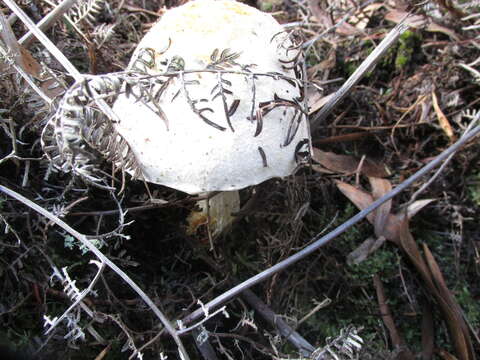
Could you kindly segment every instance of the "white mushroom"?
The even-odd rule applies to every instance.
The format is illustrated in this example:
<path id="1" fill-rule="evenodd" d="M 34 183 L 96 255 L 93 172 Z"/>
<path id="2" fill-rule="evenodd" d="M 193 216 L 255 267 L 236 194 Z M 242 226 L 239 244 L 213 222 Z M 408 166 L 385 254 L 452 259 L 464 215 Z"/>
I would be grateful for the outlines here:
<path id="1" fill-rule="evenodd" d="M 191 194 L 207 193 L 215 191 L 230 192 L 210 199 L 210 211 L 213 218 L 217 203 L 222 203 L 217 218 L 217 233 L 231 221 L 223 214 L 238 210 L 238 190 L 264 181 L 271 178 L 288 176 L 298 167 L 299 154 L 308 155 L 310 147 L 310 133 L 304 110 L 303 93 L 299 67 L 296 62 L 299 51 L 273 17 L 247 5 L 229 0 L 197 0 L 167 11 L 145 36 L 136 49 L 129 65 L 129 70 L 140 70 L 155 76 L 156 83 L 144 91 L 149 93 L 150 101 L 144 103 L 128 93 L 120 95 L 113 108 L 121 121 L 114 126 L 129 145 L 137 160 L 146 181 L 167 186 Z"/>

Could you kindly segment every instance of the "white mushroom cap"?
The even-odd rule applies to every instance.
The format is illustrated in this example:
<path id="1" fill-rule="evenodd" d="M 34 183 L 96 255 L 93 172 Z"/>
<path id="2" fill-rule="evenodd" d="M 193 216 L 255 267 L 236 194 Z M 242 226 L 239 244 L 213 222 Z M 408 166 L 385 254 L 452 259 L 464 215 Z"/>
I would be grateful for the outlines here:
<path id="1" fill-rule="evenodd" d="M 161 19 L 146 35 L 135 50 L 129 69 L 143 67 L 150 75 L 175 71 L 175 76 L 159 77 L 165 84 L 156 105 L 135 100 L 132 96 L 120 95 L 113 107 L 120 120 L 115 128 L 129 144 L 141 167 L 145 180 L 160 184 L 192 194 L 213 191 L 235 190 L 260 183 L 270 178 L 289 176 L 297 166 L 296 153 L 303 144 L 303 151 L 310 146 L 310 135 L 306 116 L 299 110 L 304 106 L 299 83 L 287 78 L 295 78 L 295 73 L 287 62 L 296 56 L 298 50 L 286 50 L 293 45 L 280 25 L 270 16 L 246 5 L 231 0 L 197 0 L 166 12 Z M 212 56 L 215 52 L 217 59 L 235 54 L 224 65 L 212 66 Z M 265 73 L 276 73 L 284 76 L 276 77 Z M 188 72 L 190 70 L 205 70 L 208 66 L 209 71 Z M 158 106 L 164 115 L 163 120 L 158 111 Z M 214 70 L 222 67 L 224 72 Z"/>

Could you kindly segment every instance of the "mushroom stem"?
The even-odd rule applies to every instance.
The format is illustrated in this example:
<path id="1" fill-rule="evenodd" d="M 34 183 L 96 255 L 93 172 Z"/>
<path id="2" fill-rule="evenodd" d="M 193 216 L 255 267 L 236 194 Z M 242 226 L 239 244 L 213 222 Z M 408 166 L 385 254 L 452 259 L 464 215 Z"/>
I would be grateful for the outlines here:
<path id="1" fill-rule="evenodd" d="M 224 191 L 207 198 L 207 199 L 198 201 L 197 204 L 199 211 L 193 211 L 188 218 L 188 226 L 187 233 L 191 234 L 195 233 L 199 226 L 205 224 L 207 225 L 210 239 L 210 241 L 226 231 L 232 224 L 235 218 L 234 214 L 240 210 L 240 200 L 238 191 Z"/>

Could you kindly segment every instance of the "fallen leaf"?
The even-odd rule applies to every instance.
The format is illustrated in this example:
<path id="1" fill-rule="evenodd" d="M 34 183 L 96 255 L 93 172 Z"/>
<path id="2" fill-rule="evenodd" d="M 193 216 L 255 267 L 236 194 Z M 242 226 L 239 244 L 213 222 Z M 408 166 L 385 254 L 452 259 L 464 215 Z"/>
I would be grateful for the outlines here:
<path id="1" fill-rule="evenodd" d="M 334 174 L 336 173 L 320 165 L 312 164 L 311 166 L 314 171 L 325 174 Z"/>
<path id="2" fill-rule="evenodd" d="M 415 241 L 410 232 L 407 219 L 404 220 L 399 230 L 400 239 L 399 243 L 401 248 L 406 254 L 415 267 L 425 284 L 431 295 L 434 297 L 442 311 L 443 316 L 446 322 L 456 350 L 459 356 L 460 360 L 473 360 L 475 358 L 471 350 L 471 343 L 469 340 L 469 334 L 464 331 L 464 322 L 462 316 L 458 313 L 458 309 L 450 302 L 449 298 L 444 291 L 439 290 L 438 286 L 442 281 L 433 280 L 439 276 L 439 270 L 436 266 L 433 257 L 428 254 L 428 247 L 425 253 L 428 262 L 423 258 Z"/>
<path id="3" fill-rule="evenodd" d="M 384 230 L 390 215 L 392 202 L 390 199 L 378 207 L 375 212 L 374 229 L 376 236 L 379 237 L 384 235 Z M 372 189 L 373 200 L 377 200 L 390 191 L 391 191 L 392 187 L 390 181 L 384 179 L 373 177 L 369 177 L 370 184 Z"/>
<path id="4" fill-rule="evenodd" d="M 438 24 L 434 22 L 431 22 L 427 27 L 426 31 L 433 32 L 439 32 L 444 34 L 450 37 L 452 40 L 457 41 L 461 41 L 461 37 L 453 30 L 446 27 Z"/>
<path id="5" fill-rule="evenodd" d="M 341 155 L 330 152 L 325 152 L 317 148 L 313 148 L 312 159 L 326 168 L 338 173 L 347 174 L 353 174 L 357 172 L 359 168 L 361 160 L 357 159 L 356 157 L 345 155 Z M 360 173 L 368 176 L 381 178 L 389 175 L 384 166 L 375 163 L 368 159 L 365 158 L 360 169 Z"/>
<path id="6" fill-rule="evenodd" d="M 412 203 L 407 210 L 398 214 L 390 214 L 386 217 L 388 207 L 367 216 L 368 221 L 373 224 L 378 224 L 376 231 L 389 240 L 393 241 L 402 249 L 414 266 L 422 279 L 426 288 L 439 305 L 460 360 L 474 360 L 475 356 L 469 330 L 462 315 L 462 309 L 449 290 L 438 265 L 427 246 L 423 245 L 424 257 L 420 252 L 419 248 L 409 230 L 409 218 L 433 200 L 429 199 Z M 391 186 L 385 179 L 370 178 L 373 195 L 340 181 L 336 182 L 337 187 L 346 196 L 361 210 L 367 207 L 377 198 L 388 192 Z M 361 255 L 368 254 L 368 250 L 362 249 Z M 408 351 L 401 355 L 409 358 Z M 371 241 L 364 246 L 373 246 Z M 376 220 L 376 216 L 380 216 L 382 220 Z"/>
<path id="7" fill-rule="evenodd" d="M 427 284 L 431 289 L 433 284 L 431 277 L 430 271 L 425 262 L 421 254 L 417 244 L 414 239 L 410 232 L 408 219 L 404 218 L 399 229 L 399 242 L 400 248 L 404 251 L 419 273 L 422 278 Z M 434 285 L 432 290 L 435 290 Z"/>
<path id="8" fill-rule="evenodd" d="M 336 181 L 335 183 L 340 191 L 361 210 L 362 210 L 369 206 L 374 201 L 372 195 L 351 185 L 341 181 Z M 367 219 L 370 223 L 374 224 L 374 213 L 370 213 L 367 217 Z"/>
<path id="9" fill-rule="evenodd" d="M 430 302 L 424 302 L 422 309 L 423 316 L 422 317 L 422 349 L 421 354 L 422 360 L 431 360 L 433 356 L 434 348 L 434 341 L 435 333 L 433 317 L 432 308 Z"/>
<path id="10" fill-rule="evenodd" d="M 439 105 L 437 97 L 434 91 L 432 91 L 432 100 L 433 106 L 437 116 L 440 126 L 444 132 L 452 142 L 455 141 L 455 136 L 452 128 L 447 118 L 444 114 Z"/>
<path id="11" fill-rule="evenodd" d="M 396 9 L 392 9 L 385 15 L 385 19 L 392 22 L 397 23 L 404 21 L 404 24 L 414 28 L 420 28 L 424 27 L 427 22 L 426 16 L 418 15 L 412 15 L 408 12 Z"/>
<path id="12" fill-rule="evenodd" d="M 398 245 L 400 244 L 400 228 L 405 219 L 405 213 L 401 212 L 397 214 L 391 214 L 391 205 L 386 205 L 382 208 L 383 204 L 380 208 L 368 215 L 367 219 L 371 224 L 375 226 L 377 214 L 381 215 L 375 233 L 378 238 L 382 236 Z M 374 183 L 371 188 L 375 188 L 376 195 L 372 195 L 365 191 L 348 184 L 340 181 L 336 181 L 337 186 L 341 192 L 361 210 L 369 206 L 381 193 L 382 195 L 391 190 L 391 185 L 382 179 L 369 180 Z M 407 219 L 411 219 L 419 211 L 434 200 L 432 199 L 419 200 L 411 204 L 407 209 Z M 385 214 L 388 208 L 388 216 Z"/>
<path id="13" fill-rule="evenodd" d="M 19 43 L 19 47 L 21 56 L 21 63 L 20 65 L 25 72 L 26 72 L 37 79 L 41 79 L 41 66 L 36 59 L 32 56 L 30 52 L 21 45 Z"/>
<path id="14" fill-rule="evenodd" d="M 346 261 L 348 265 L 357 265 L 367 259 L 370 254 L 374 252 L 383 245 L 387 238 L 383 237 L 375 238 L 371 237 L 367 239 L 359 246 L 347 255 Z"/>
<path id="15" fill-rule="evenodd" d="M 425 16 L 421 15 L 412 15 L 408 12 L 396 9 L 394 9 L 385 14 L 385 19 L 391 21 L 395 23 L 399 23 L 403 20 L 405 24 L 413 28 L 421 29 L 422 28 L 430 32 L 440 32 L 448 36 L 455 41 L 459 41 L 461 40 L 460 36 L 451 29 L 444 26 L 438 24 L 432 21 Z"/>
<path id="16" fill-rule="evenodd" d="M 426 262 L 432 275 L 432 279 L 437 289 L 439 294 L 448 305 L 449 317 L 448 315 L 447 322 L 451 332 L 456 332 L 452 335 L 455 345 L 455 347 L 461 359 L 466 360 L 474 359 L 473 345 L 472 344 L 468 327 L 464 320 L 462 313 L 462 309 L 446 285 L 443 275 L 433 255 L 427 245 L 424 242 L 423 246 Z"/>
<path id="17" fill-rule="evenodd" d="M 407 209 L 407 213 L 408 219 L 410 219 L 414 216 L 422 209 L 426 206 L 430 204 L 432 202 L 436 200 L 434 199 L 425 199 L 421 200 L 418 200 L 409 205 Z"/>
<path id="18" fill-rule="evenodd" d="M 373 278 L 374 286 L 376 290 L 378 304 L 382 320 L 388 330 L 391 339 L 396 351 L 395 359 L 400 360 L 414 360 L 414 356 L 410 349 L 406 345 L 404 340 L 398 331 L 396 327 L 395 322 L 391 313 L 386 296 L 384 290 L 383 285 L 378 274 L 375 274 Z"/>
<path id="19" fill-rule="evenodd" d="M 459 360 L 456 357 L 446 351 L 442 349 L 438 350 L 435 352 L 444 360 Z"/>

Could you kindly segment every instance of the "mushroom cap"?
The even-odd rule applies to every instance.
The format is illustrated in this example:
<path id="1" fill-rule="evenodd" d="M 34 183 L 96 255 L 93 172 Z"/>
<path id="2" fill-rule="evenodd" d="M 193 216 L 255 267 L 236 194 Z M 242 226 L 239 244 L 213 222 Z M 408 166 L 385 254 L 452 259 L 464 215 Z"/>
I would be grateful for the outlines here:
<path id="1" fill-rule="evenodd" d="M 128 143 L 141 167 L 143 179 L 192 194 L 205 192 L 235 190 L 260 183 L 270 178 L 289 176 L 297 166 L 297 152 L 310 150 L 310 136 L 308 122 L 304 113 L 304 103 L 300 81 L 295 81 L 296 77 L 291 61 L 298 53 L 288 36 L 273 17 L 249 6 L 230 0 L 197 0 L 167 11 L 139 43 L 129 65 L 129 70 L 139 69 L 156 76 L 157 84 L 150 89 L 152 101 L 144 102 L 122 93 L 116 101 L 113 108 L 121 121 L 114 126 Z"/>

